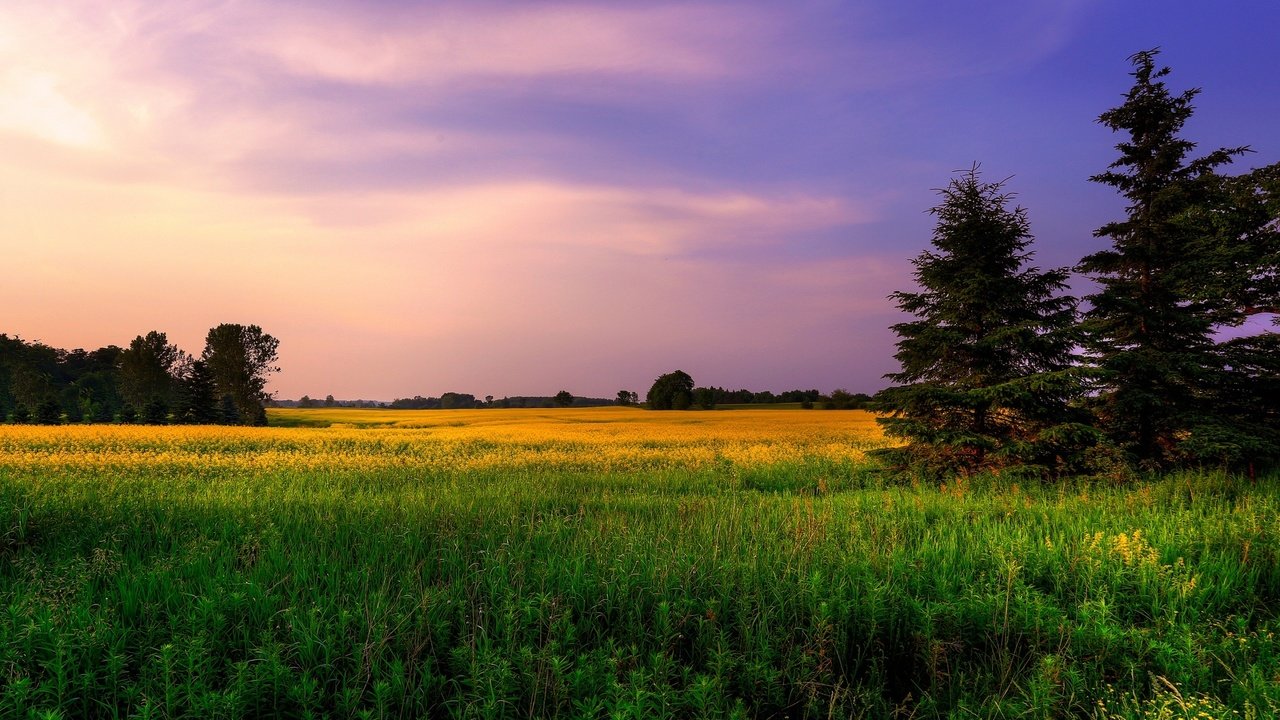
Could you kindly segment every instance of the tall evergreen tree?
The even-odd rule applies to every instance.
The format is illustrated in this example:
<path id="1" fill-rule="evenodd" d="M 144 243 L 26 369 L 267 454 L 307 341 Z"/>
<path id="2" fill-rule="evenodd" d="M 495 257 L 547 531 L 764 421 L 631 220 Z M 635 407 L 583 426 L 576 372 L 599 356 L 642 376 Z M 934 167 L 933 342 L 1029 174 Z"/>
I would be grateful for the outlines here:
<path id="1" fill-rule="evenodd" d="M 1276 237 L 1265 191 L 1275 167 L 1237 178 L 1225 178 L 1215 172 L 1248 148 L 1223 148 L 1191 160 L 1195 144 L 1179 135 L 1191 114 L 1198 88 L 1173 95 L 1162 80 L 1170 69 L 1156 66 L 1157 49 L 1132 55 L 1135 82 L 1121 105 L 1102 114 L 1098 122 L 1127 136 L 1116 146 L 1121 156 L 1091 180 L 1114 187 L 1129 201 L 1126 218 L 1099 228 L 1094 235 L 1111 239 L 1112 247 L 1084 258 L 1078 267 L 1099 285 L 1083 324 L 1097 391 L 1094 404 L 1100 423 L 1116 444 L 1144 467 L 1157 468 L 1188 460 L 1239 459 L 1265 444 L 1229 406 L 1236 406 L 1242 394 L 1263 390 L 1248 378 L 1262 367 L 1260 382 L 1274 365 L 1256 342 L 1218 343 L 1214 331 L 1237 324 L 1263 304 L 1276 302 Z"/>
<path id="2" fill-rule="evenodd" d="M 222 418 L 222 411 L 218 401 L 214 378 L 207 364 L 203 360 L 193 359 L 185 363 L 179 375 L 177 399 L 174 416 L 177 422 L 188 424 L 207 424 L 219 422 Z"/>
<path id="3" fill-rule="evenodd" d="M 919 291 L 892 294 L 899 307 L 917 318 L 892 327 L 899 337 L 896 356 L 902 371 L 885 376 L 901 385 L 880 392 L 873 406 L 891 415 L 878 419 L 888 435 L 905 440 L 906 445 L 882 452 L 895 465 L 934 475 L 1018 466 L 1037 474 L 1054 473 L 1076 458 L 1079 447 L 1094 436 L 1087 426 L 1075 423 L 1069 404 L 1080 392 L 1073 365 L 1075 299 L 1063 294 L 1068 276 L 1066 269 L 1043 271 L 1030 265 L 1032 237 L 1024 208 L 1009 208 L 1012 197 L 999 182 L 983 182 L 976 166 L 939 191 L 943 202 L 929 211 L 937 218 L 931 249 L 913 260 Z"/>

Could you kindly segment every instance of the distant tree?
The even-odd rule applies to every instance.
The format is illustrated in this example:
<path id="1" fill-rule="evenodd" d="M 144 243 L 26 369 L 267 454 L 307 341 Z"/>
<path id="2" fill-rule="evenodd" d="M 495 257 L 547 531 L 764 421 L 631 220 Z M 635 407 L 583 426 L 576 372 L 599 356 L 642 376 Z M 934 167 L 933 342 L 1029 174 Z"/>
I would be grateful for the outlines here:
<path id="1" fill-rule="evenodd" d="M 416 395 L 412 398 L 396 398 L 390 403 L 390 408 L 395 409 L 432 409 L 440 407 L 440 402 L 438 398 L 426 398 Z"/>
<path id="2" fill-rule="evenodd" d="M 75 382 L 64 385 L 60 390 L 58 401 L 67 423 L 75 424 L 83 422 L 86 414 L 86 405 L 81 394 L 81 388 Z"/>
<path id="3" fill-rule="evenodd" d="M 334 407 L 338 405 L 338 404 L 333 395 L 330 394 L 325 397 L 324 403 L 324 407 Z"/>
<path id="4" fill-rule="evenodd" d="M 157 398 L 147 403 L 143 410 L 143 419 L 146 424 L 164 424 L 168 422 L 169 410 L 169 404 L 163 399 Z"/>
<path id="5" fill-rule="evenodd" d="M 224 421 L 223 412 L 212 372 L 205 360 L 191 359 L 180 368 L 174 416 L 177 422 L 188 424 L 208 424 Z"/>
<path id="6" fill-rule="evenodd" d="M 320 406 L 321 403 L 304 394 L 299 400 L 297 404 L 297 407 L 304 409 L 314 408 Z"/>
<path id="7" fill-rule="evenodd" d="M 492 406 L 494 402 L 494 396 L 490 395 L 486 395 L 484 400 L 486 406 Z"/>
<path id="8" fill-rule="evenodd" d="M 15 422 L 34 420 L 48 425 L 48 406 L 51 402 L 56 404 L 56 387 L 54 383 L 52 373 L 44 368 L 49 366 L 29 357 L 26 362 L 14 368 L 11 374 L 11 390 L 15 403 Z M 29 354 L 40 353 L 40 345 L 29 347 Z"/>
<path id="9" fill-rule="evenodd" d="M 145 336 L 138 335 L 118 357 L 118 374 L 121 395 L 134 409 L 142 411 L 144 422 L 156 424 L 165 423 L 175 390 L 174 370 L 184 356 L 181 350 L 168 342 L 166 333 L 151 331 Z"/>
<path id="10" fill-rule="evenodd" d="M 230 425 L 243 424 L 254 424 L 251 422 L 246 422 L 232 395 L 228 394 L 216 394 L 217 404 L 217 411 L 216 415 L 218 423 Z"/>
<path id="11" fill-rule="evenodd" d="M 448 392 L 440 397 L 440 407 L 445 407 L 445 409 L 454 409 L 469 410 L 476 406 L 476 397 L 469 392 Z"/>
<path id="12" fill-rule="evenodd" d="M 1155 469 L 1190 462 L 1242 463 L 1280 453 L 1280 401 L 1273 392 L 1280 362 L 1273 338 L 1245 338 L 1223 342 L 1214 337 L 1221 328 L 1239 325 L 1251 314 L 1277 311 L 1280 300 L 1280 236 L 1277 232 L 1280 164 L 1231 179 L 1215 171 L 1248 150 L 1243 147 L 1218 149 L 1194 160 L 1189 157 L 1196 144 L 1180 136 L 1198 89 L 1171 94 L 1162 79 L 1170 69 L 1156 66 L 1157 49 L 1132 55 L 1134 84 L 1122 104 L 1100 115 L 1099 122 L 1125 137 L 1117 146 L 1121 156 L 1092 180 L 1116 188 L 1129 202 L 1126 217 L 1096 230 L 1095 235 L 1111 239 L 1112 247 L 1084 258 L 1078 267 L 1099 285 L 1083 323 L 1096 389 L 1092 405 L 1109 438 L 1139 466 Z"/>
<path id="13" fill-rule="evenodd" d="M 682 410 L 687 409 L 691 406 L 694 381 L 688 374 L 679 370 L 665 374 L 656 379 L 647 394 L 646 399 L 650 410 Z"/>
<path id="14" fill-rule="evenodd" d="M 476 400 L 473 394 L 467 393 L 446 392 L 441 395 L 440 402 L 441 409 L 470 409 L 476 407 Z"/>
<path id="15" fill-rule="evenodd" d="M 876 405 L 890 415 L 878 419 L 888 436 L 904 440 L 907 444 L 881 452 L 893 465 L 935 476 L 1019 465 L 1039 474 L 1058 471 L 1063 453 L 1074 456 L 1077 444 L 1089 431 L 1086 425 L 1072 424 L 1069 403 L 1082 393 L 1073 366 L 1075 299 L 1062 294 L 1068 276 L 1065 269 L 1043 271 L 1028 264 L 1031 259 L 1029 222 L 1022 207 L 1011 208 L 1002 182 L 982 182 L 976 165 L 939 191 L 943 201 L 930 211 L 937 219 L 930 249 L 913 260 L 919 292 L 894 292 L 898 307 L 917 318 L 892 326 L 899 337 L 896 356 L 902 371 L 886 376 L 901 385 L 879 392 Z"/>
<path id="16" fill-rule="evenodd" d="M 871 401 L 871 397 L 863 393 L 850 393 L 847 389 L 839 388 L 832 392 L 830 397 L 836 409 L 860 409 L 865 407 Z"/>
<path id="17" fill-rule="evenodd" d="M 638 403 L 638 394 L 632 391 L 626 390 L 619 390 L 617 394 L 617 404 L 623 406 L 633 405 Z"/>
<path id="18" fill-rule="evenodd" d="M 714 389 L 702 387 L 703 388 L 696 388 L 693 392 L 693 400 L 701 409 L 706 410 L 712 409 L 716 406 Z"/>
<path id="19" fill-rule="evenodd" d="M 124 350 L 116 346 L 107 346 L 86 354 L 84 366 L 73 384 L 84 410 L 84 415 L 91 421 L 97 423 L 112 422 L 123 407 L 123 400 L 120 395 L 118 375 L 119 357 Z"/>
<path id="20" fill-rule="evenodd" d="M 560 390 L 554 397 L 554 403 L 560 407 L 568 407 L 572 405 L 574 401 L 574 397 L 568 390 Z"/>
<path id="21" fill-rule="evenodd" d="M 248 425 L 266 425 L 265 403 L 269 396 L 265 389 L 270 375 L 280 370 L 275 364 L 278 360 L 278 340 L 255 325 L 223 324 L 209 330 L 202 358 L 212 375 L 225 421 Z"/>
<path id="22" fill-rule="evenodd" d="M 0 422 L 3 422 L 9 418 L 16 406 L 16 402 L 11 392 L 11 374 L 18 364 L 26 344 L 16 337 L 12 338 L 6 334 L 0 333 Z"/>
<path id="23" fill-rule="evenodd" d="M 62 410 L 58 401 L 51 397 L 41 402 L 38 406 L 35 415 L 35 419 L 38 424 L 51 425 L 56 425 L 61 423 L 62 419 Z"/>

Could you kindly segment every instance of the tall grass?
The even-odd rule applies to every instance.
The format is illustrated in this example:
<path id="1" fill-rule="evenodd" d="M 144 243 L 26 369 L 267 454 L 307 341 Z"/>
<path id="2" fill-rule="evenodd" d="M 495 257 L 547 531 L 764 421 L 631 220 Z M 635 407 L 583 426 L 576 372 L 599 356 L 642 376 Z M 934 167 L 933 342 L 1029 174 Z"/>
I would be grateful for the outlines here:
<path id="1" fill-rule="evenodd" d="M 1280 484 L 1272 477 L 1255 484 L 1215 474 L 1185 474 L 1134 485 L 1019 486 L 984 478 L 937 488 L 886 486 L 860 463 L 820 457 L 755 464 L 731 461 L 608 472 L 567 467 L 306 469 L 142 464 L 5 465 L 0 453 L 0 717 L 1080 717 L 1273 716 L 1280 711 Z"/>

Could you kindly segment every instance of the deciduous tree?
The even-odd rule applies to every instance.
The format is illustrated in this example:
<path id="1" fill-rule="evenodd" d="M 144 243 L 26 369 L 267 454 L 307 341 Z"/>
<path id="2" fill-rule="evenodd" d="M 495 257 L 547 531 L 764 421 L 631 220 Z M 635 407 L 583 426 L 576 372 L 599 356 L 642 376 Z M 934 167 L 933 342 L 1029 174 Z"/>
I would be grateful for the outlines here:
<path id="1" fill-rule="evenodd" d="M 647 394 L 646 398 L 649 409 L 658 410 L 681 410 L 688 409 L 692 403 L 692 397 L 694 382 L 690 375 L 679 370 L 665 374 L 656 379 Z"/>
<path id="2" fill-rule="evenodd" d="M 261 425 L 266 423 L 265 403 L 270 397 L 265 389 L 270 375 L 278 371 L 278 340 L 255 325 L 223 324 L 209 330 L 202 358 L 212 375 L 221 407 L 228 421 L 249 425 Z"/>

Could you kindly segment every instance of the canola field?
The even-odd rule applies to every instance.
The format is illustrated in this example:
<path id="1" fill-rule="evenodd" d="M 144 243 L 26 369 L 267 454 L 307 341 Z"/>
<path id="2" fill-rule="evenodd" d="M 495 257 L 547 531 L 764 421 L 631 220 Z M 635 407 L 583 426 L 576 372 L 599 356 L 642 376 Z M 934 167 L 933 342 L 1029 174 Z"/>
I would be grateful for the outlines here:
<path id="1" fill-rule="evenodd" d="M 796 410 L 760 410 L 725 413 L 655 413 L 633 408 L 419 411 L 272 409 L 271 422 L 287 427 L 255 428 L 102 425 L 57 427 L 13 426 L 0 429 L 0 463 L 13 468 L 81 468 L 251 471 L 272 469 L 367 471 L 399 469 L 436 473 L 492 471 L 621 473 L 660 470 L 698 471 L 716 467 L 763 468 L 785 464 L 825 464 L 843 466 L 861 462 L 867 450 L 883 444 L 871 414 L 863 412 L 828 413 Z"/>
<path id="2" fill-rule="evenodd" d="M 865 454 L 884 443 L 870 415 L 852 411 L 754 410 L 661 413 L 629 408 L 449 411 L 271 410 L 272 427 L 0 426 L 0 717 L 379 718 L 779 718 L 788 717 L 1269 718 L 1280 714 L 1280 482 L 1200 472 L 1125 483 L 1096 481 L 1041 485 L 985 476 L 934 486 L 888 479 Z"/>

